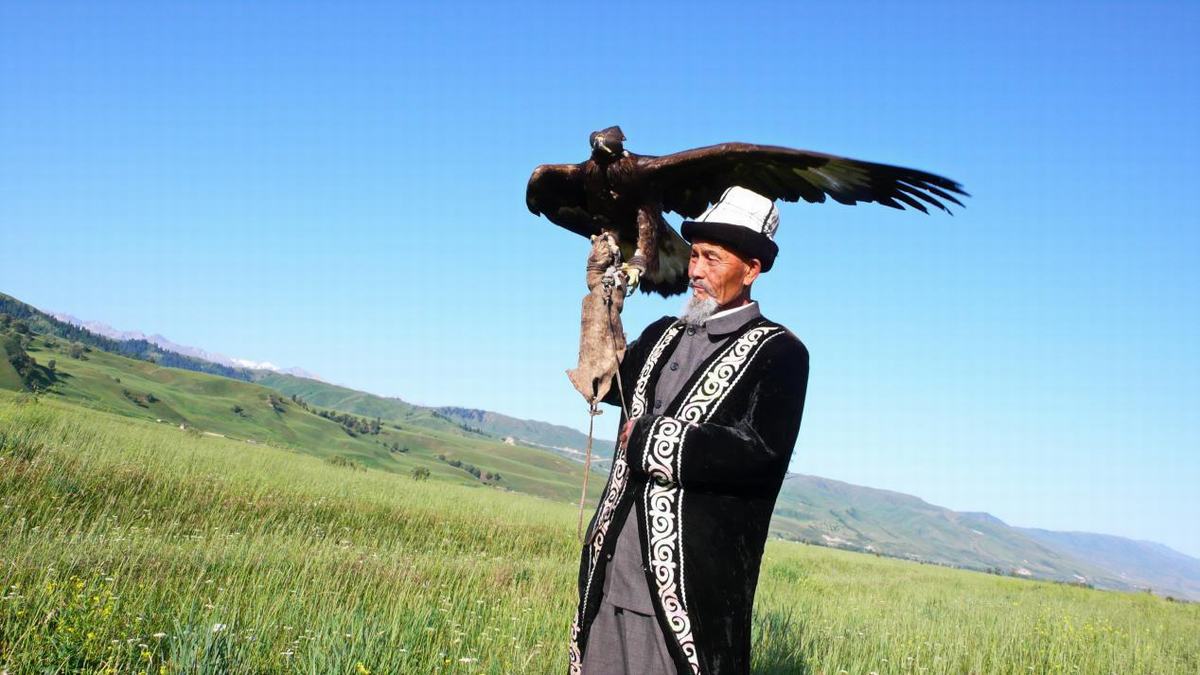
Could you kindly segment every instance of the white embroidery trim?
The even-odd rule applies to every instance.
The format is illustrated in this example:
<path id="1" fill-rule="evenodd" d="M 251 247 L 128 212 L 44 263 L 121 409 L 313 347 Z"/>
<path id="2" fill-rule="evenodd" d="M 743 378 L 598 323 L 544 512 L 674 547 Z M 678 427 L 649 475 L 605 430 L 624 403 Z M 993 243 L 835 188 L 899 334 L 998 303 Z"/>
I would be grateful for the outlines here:
<path id="1" fill-rule="evenodd" d="M 581 605 L 586 605 L 594 579 L 598 559 L 617 504 L 623 494 L 627 481 L 628 465 L 625 459 L 625 453 L 622 449 L 614 460 L 612 472 L 595 523 L 587 579 Z M 655 366 L 666 347 L 684 326 L 677 321 L 663 333 L 648 356 L 639 375 L 630 409 L 630 420 L 639 416 L 645 411 L 647 384 Z M 573 622 L 569 650 L 569 671 L 571 675 L 581 675 L 582 657 L 578 642 L 580 628 L 578 612 Z"/>
<path id="2" fill-rule="evenodd" d="M 654 480 L 646 487 L 646 524 L 650 539 L 650 559 L 655 587 L 669 626 L 694 674 L 701 673 L 686 601 L 686 585 L 683 579 L 682 514 L 684 490 L 674 483 L 680 473 L 685 436 L 693 426 L 710 418 L 745 371 L 745 367 L 769 339 L 782 332 L 780 327 L 764 326 L 750 330 L 741 336 L 708 368 L 689 393 L 680 415 L 684 423 L 677 418 L 662 417 L 654 421 L 643 449 L 643 464 L 646 471 Z"/>
<path id="3" fill-rule="evenodd" d="M 714 362 L 701 378 L 695 384 L 685 399 L 686 403 L 680 410 L 677 417 L 689 423 L 703 422 L 716 408 L 745 371 L 744 367 L 753 353 L 757 353 L 756 347 L 781 331 L 779 327 L 763 326 L 746 332 Z"/>

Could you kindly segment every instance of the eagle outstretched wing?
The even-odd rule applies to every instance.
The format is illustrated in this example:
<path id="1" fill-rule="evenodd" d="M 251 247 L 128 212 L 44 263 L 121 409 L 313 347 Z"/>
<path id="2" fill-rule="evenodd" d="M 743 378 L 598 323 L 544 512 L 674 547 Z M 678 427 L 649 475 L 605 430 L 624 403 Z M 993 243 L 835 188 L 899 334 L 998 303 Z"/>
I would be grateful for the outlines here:
<path id="1" fill-rule="evenodd" d="M 527 207 L 534 215 L 543 215 L 553 223 L 588 238 L 599 231 L 592 213 L 588 211 L 584 177 L 585 167 L 581 164 L 540 165 L 535 169 L 528 183 L 526 195 Z"/>
<path id="2" fill-rule="evenodd" d="M 685 291 L 687 283 L 688 245 L 662 217 L 663 211 L 673 211 L 688 219 L 697 218 L 731 186 L 741 186 L 774 200 L 820 203 L 829 198 L 848 206 L 867 201 L 902 210 L 907 207 L 928 213 L 930 206 L 949 212 L 947 204 L 963 205 L 955 195 L 968 196 L 958 182 L 925 171 L 776 146 L 741 143 L 724 143 L 661 156 L 634 155 L 623 148 L 624 135 L 617 126 L 591 134 L 592 158 L 580 164 L 541 165 L 535 169 L 528 183 L 526 198 L 529 211 L 586 238 L 607 229 L 614 231 L 628 264 L 646 274 L 642 290 L 667 296 Z M 647 260 L 640 267 L 633 246 L 637 245 Z"/>
<path id="3" fill-rule="evenodd" d="M 637 156 L 637 172 L 648 184 L 656 186 L 664 210 L 674 211 L 687 218 L 696 218 L 729 187 L 739 185 L 772 199 L 821 203 L 827 196 L 843 204 L 851 205 L 861 202 L 874 202 L 897 209 L 907 206 L 927 213 L 926 203 L 949 213 L 943 201 L 962 206 L 955 194 L 967 196 L 959 183 L 944 177 L 918 170 L 851 159 L 820 153 L 783 147 L 740 143 L 724 143 L 661 156 Z"/>

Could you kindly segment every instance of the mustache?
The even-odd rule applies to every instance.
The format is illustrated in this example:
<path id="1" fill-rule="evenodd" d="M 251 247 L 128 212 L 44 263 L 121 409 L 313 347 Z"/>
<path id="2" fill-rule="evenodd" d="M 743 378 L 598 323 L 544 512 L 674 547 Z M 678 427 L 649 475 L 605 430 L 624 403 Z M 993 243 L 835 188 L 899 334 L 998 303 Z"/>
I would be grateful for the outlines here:
<path id="1" fill-rule="evenodd" d="M 714 292 L 710 285 L 705 282 L 701 280 L 695 280 L 689 283 L 689 287 L 694 289 L 698 288 L 705 291 L 708 294 L 713 296 Z"/>

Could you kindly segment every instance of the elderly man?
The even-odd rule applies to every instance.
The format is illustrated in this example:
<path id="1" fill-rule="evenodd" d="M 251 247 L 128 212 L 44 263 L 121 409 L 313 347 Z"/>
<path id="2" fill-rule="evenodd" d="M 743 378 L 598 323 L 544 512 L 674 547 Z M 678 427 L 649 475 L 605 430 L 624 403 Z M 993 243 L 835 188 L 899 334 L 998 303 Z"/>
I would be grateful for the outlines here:
<path id="1" fill-rule="evenodd" d="M 735 186 L 697 220 L 684 222 L 681 233 L 692 244 L 689 272 L 693 293 L 681 318 L 665 317 L 651 324 L 629 348 L 620 369 L 630 418 L 622 420 L 613 466 L 583 547 L 579 580 L 580 600 L 571 635 L 570 672 L 591 675 L 618 673 L 749 673 L 752 605 L 769 522 L 800 426 L 808 375 L 808 353 L 802 342 L 785 328 L 764 318 L 750 295 L 753 282 L 772 267 L 778 248 L 774 241 L 779 215 L 772 200 Z M 605 402 L 620 404 L 617 386 Z"/>

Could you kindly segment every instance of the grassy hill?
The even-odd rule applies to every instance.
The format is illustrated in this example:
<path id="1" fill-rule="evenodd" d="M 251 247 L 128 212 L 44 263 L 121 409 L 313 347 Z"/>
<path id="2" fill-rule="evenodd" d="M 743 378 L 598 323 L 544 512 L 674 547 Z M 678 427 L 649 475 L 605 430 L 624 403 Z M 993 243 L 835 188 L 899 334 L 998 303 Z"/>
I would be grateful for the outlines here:
<path id="1" fill-rule="evenodd" d="M 461 426 L 453 421 L 437 416 L 433 408 L 414 405 L 397 398 L 384 397 L 311 379 L 269 371 L 255 371 L 255 382 L 289 396 L 296 395 L 313 405 L 397 423 L 458 432 L 464 431 Z"/>
<path id="2" fill-rule="evenodd" d="M 505 444 L 494 439 L 464 431 L 452 423 L 420 414 L 404 418 L 405 424 L 383 424 L 377 434 L 351 434 L 340 424 L 315 413 L 321 406 L 303 405 L 265 386 L 223 377 L 162 366 L 98 350 L 88 351 L 81 360 L 70 357 L 66 343 L 38 337 L 27 351 L 40 362 L 56 359 L 58 381 L 48 394 L 98 410 L 154 421 L 184 434 L 180 428 L 241 441 L 249 453 L 255 445 L 274 445 L 345 465 L 403 473 L 425 467 L 433 478 L 465 485 L 498 487 L 564 501 L 578 500 L 583 466 L 545 451 Z M 481 480 L 467 471 L 474 466 L 482 475 L 500 475 L 499 480 Z M 591 481 L 592 494 L 598 494 L 600 481 Z M 429 426 L 415 425 L 428 420 Z"/>
<path id="3" fill-rule="evenodd" d="M 144 417 L 94 410 L 57 396 L 38 399 L 0 392 L 0 672 L 369 673 L 418 672 L 558 673 L 563 671 L 578 557 L 572 506 L 518 494 L 413 478 L 385 470 L 348 471 L 305 452 L 180 431 Z M 754 673 L 790 673 L 1192 673 L 1200 671 L 1200 604 L 1176 603 L 1146 594 L 1122 594 L 994 576 L 787 542 L 769 541 L 754 610 Z"/>
<path id="4" fill-rule="evenodd" d="M 534 420 L 520 419 L 490 411 L 458 407 L 439 407 L 438 413 L 471 428 L 476 428 L 490 435 L 503 438 L 511 437 L 519 441 L 546 447 L 563 448 L 580 451 L 586 447 L 587 441 L 586 435 L 574 429 L 561 425 L 556 425 Z M 593 439 L 593 453 L 598 456 L 609 457 L 615 444 L 614 440 L 600 439 Z M 586 408 L 581 402 L 581 410 Z"/>
<path id="5" fill-rule="evenodd" d="M 271 371 L 234 367 L 163 347 L 147 339 L 120 339 L 95 333 L 81 326 L 64 321 L 8 295 L 0 293 L 0 315 L 21 321 L 39 334 L 51 336 L 107 352 L 170 367 L 213 374 L 240 380 L 258 382 L 290 396 L 297 395 L 318 406 L 355 414 L 438 429 L 457 428 L 500 439 L 510 437 L 539 447 L 581 449 L 586 446 L 586 435 L 568 427 L 532 420 L 523 420 L 492 412 L 455 407 L 434 408 L 409 404 L 398 398 L 383 397 L 319 381 Z M 596 442 L 595 447 L 600 453 L 608 453 L 614 442 L 605 440 Z M 578 459 L 577 453 L 567 452 L 566 456 Z"/>
<path id="6" fill-rule="evenodd" d="M 931 504 L 910 495 L 859 486 L 814 476 L 792 475 L 784 482 L 772 522 L 772 532 L 782 538 L 996 573 L 1082 583 L 1113 589 L 1134 590 L 1134 584 L 1101 566 L 1048 545 L 986 514 L 960 513 Z M 1155 588 L 1188 597 L 1185 589 L 1171 585 L 1166 578 Z"/>
<path id="7" fill-rule="evenodd" d="M 416 424 L 438 428 L 457 428 L 500 439 L 511 437 L 523 443 L 544 447 L 582 450 L 586 445 L 586 435 L 568 427 L 534 420 L 520 419 L 489 411 L 458 407 L 430 407 L 414 405 L 397 398 L 379 396 L 319 381 L 271 371 L 255 371 L 255 381 L 290 396 L 294 394 L 320 406 L 395 422 Z M 593 448 L 598 454 L 609 455 L 614 442 L 610 440 L 595 439 Z"/>
<path id="8" fill-rule="evenodd" d="M 6 294 L 0 292 L 0 316 L 21 321 L 36 333 L 55 337 L 89 347 L 137 359 L 151 361 L 166 366 L 220 375 L 236 379 L 251 380 L 254 371 L 243 368 L 235 368 L 163 349 L 145 339 L 118 340 L 94 333 L 86 329 L 60 320 L 51 315 Z"/>
<path id="9" fill-rule="evenodd" d="M 1083 532 L 1060 532 L 1034 528 L 1017 528 L 1026 536 L 1059 550 L 1066 551 L 1078 559 L 1093 561 L 1107 570 L 1113 570 L 1122 581 L 1127 584 L 1158 589 L 1170 589 L 1181 597 L 1200 601 L 1200 561 L 1153 542 L 1132 540 L 1123 537 Z"/>
<path id="10" fill-rule="evenodd" d="M 1122 591 L 1153 589 L 1156 593 L 1200 602 L 1200 561 L 1159 544 L 1106 535 L 1013 527 L 986 513 L 958 512 L 928 503 L 910 495 L 849 484 L 815 476 L 791 475 L 785 482 L 778 499 L 771 527 L 772 534 L 785 539 L 993 573 L 1052 580 Z"/>

